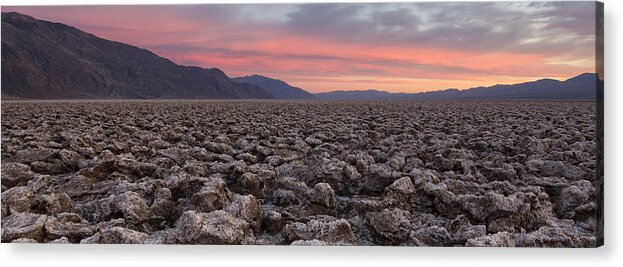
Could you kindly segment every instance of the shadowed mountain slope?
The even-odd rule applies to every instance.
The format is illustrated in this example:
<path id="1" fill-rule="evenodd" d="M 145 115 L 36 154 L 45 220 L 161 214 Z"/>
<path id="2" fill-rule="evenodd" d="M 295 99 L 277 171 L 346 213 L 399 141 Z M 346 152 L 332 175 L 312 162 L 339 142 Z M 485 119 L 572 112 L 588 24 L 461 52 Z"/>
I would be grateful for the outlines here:
<path id="1" fill-rule="evenodd" d="M 208 69 L 178 65 L 147 50 L 117 42 L 106 40 L 67 25 L 40 20 L 17 13 L 2 13 L 2 97 L 10 98 L 59 99 L 98 98 L 209 98 L 226 99 L 249 98 L 274 98 L 271 94 L 254 85 L 236 83 L 218 68 Z"/>
<path id="2" fill-rule="evenodd" d="M 314 95 L 298 87 L 294 87 L 283 81 L 271 78 L 256 74 L 248 76 L 233 78 L 236 82 L 252 84 L 260 87 L 270 93 L 277 98 L 282 99 L 312 99 L 316 98 Z"/>

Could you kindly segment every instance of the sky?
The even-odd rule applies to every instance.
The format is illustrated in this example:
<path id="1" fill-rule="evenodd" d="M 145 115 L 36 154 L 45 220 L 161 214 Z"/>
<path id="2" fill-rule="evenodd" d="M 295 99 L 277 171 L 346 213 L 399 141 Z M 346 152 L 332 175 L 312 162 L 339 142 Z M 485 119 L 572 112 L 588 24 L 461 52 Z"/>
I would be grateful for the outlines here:
<path id="1" fill-rule="evenodd" d="M 298 4 L 143 5 L 139 6 L 70 6 L 2 7 L 2 12 L 19 12 L 40 19 L 68 24 L 103 38 L 142 47 L 182 65 L 220 68 L 231 77 L 259 74 L 282 80 L 311 92 L 378 89 L 393 92 L 417 92 L 453 88 L 464 89 L 476 86 L 516 83 L 544 78 L 566 79 L 584 72 L 595 72 L 595 2 L 462 2 L 398 3 Z"/>

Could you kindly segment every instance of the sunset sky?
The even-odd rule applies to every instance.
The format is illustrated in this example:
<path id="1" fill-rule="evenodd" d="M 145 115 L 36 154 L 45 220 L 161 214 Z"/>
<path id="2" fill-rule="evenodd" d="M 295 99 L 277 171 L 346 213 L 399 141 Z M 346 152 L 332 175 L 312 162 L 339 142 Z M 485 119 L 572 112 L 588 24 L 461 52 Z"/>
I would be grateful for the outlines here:
<path id="1" fill-rule="evenodd" d="M 3 12 L 17 11 L 41 19 L 64 23 L 104 38 L 146 48 L 179 64 L 223 69 L 230 77 L 258 74 L 284 80 L 291 84 L 313 92 L 375 89 L 396 92 L 413 92 L 520 82 L 544 78 L 566 79 L 584 72 L 595 72 L 595 2 L 524 2 L 462 3 L 438 2 L 434 3 L 335 4 L 290 4 L 126 6 L 1 7 Z"/>

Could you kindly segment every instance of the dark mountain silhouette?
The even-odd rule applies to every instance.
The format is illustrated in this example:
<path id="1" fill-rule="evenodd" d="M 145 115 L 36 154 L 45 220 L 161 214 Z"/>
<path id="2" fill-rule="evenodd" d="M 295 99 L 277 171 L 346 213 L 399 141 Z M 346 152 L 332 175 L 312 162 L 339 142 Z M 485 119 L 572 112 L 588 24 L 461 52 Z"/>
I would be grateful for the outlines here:
<path id="1" fill-rule="evenodd" d="M 178 65 L 147 50 L 121 43 L 103 39 L 70 26 L 36 19 L 32 17 L 14 13 L 2 13 L 2 74 L 2 98 L 34 98 L 38 99 L 79 98 L 274 98 L 271 94 L 254 85 L 237 83 L 233 81 L 217 68 L 208 69 Z"/>
<path id="2" fill-rule="evenodd" d="M 234 81 L 242 83 L 246 83 L 255 85 L 261 88 L 270 93 L 277 98 L 282 99 L 312 99 L 316 98 L 314 95 L 300 88 L 292 86 L 281 80 L 271 78 L 256 74 L 248 76 L 233 78 Z"/>
<path id="3" fill-rule="evenodd" d="M 563 81 L 551 79 L 543 79 L 529 82 L 507 85 L 497 85 L 486 87 L 476 87 L 464 90 L 450 89 L 418 93 L 391 93 L 383 91 L 372 90 L 360 91 L 336 91 L 316 94 L 317 98 L 326 99 L 422 99 L 514 99 L 595 99 L 598 93 L 603 95 L 603 80 L 599 79 L 598 75 L 594 73 L 585 73 Z"/>

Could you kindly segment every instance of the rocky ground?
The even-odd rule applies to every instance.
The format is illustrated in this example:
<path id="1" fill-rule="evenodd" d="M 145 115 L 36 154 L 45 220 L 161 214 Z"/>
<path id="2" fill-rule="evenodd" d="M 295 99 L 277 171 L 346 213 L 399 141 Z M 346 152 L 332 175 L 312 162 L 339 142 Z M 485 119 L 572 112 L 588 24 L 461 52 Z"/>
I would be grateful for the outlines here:
<path id="1" fill-rule="evenodd" d="M 443 102 L 337 102 L 209 101 L 104 101 L 100 102 L 2 102 L 2 242 L 97 243 L 234 244 L 346 245 L 591 247 L 596 245 L 595 194 L 595 105 L 590 102 Z"/>

